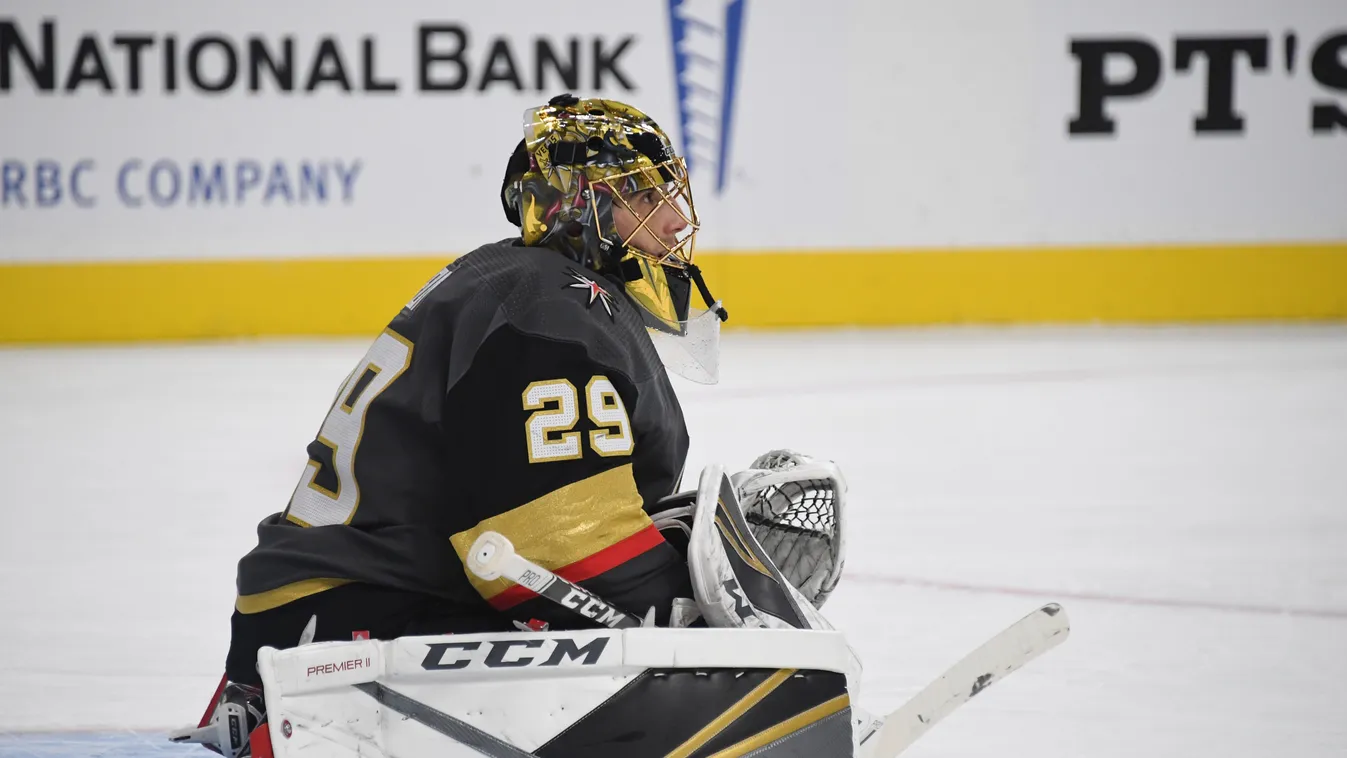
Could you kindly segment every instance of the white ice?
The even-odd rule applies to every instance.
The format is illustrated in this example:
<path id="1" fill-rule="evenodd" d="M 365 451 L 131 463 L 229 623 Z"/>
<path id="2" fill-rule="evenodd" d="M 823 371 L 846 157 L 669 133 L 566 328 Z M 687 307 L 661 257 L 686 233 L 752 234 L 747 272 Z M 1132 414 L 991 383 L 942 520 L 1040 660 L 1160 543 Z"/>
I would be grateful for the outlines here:
<path id="1" fill-rule="evenodd" d="M 849 577 L 826 609 L 866 660 L 864 705 L 879 712 L 896 706 L 969 650 L 1043 601 L 1061 601 L 1074 621 L 1069 641 L 969 703 L 913 746 L 910 756 L 1176 757 L 1335 756 L 1347 755 L 1347 326 L 1304 327 L 943 329 L 726 335 L 721 386 L 679 385 L 694 441 L 688 471 L 715 460 L 737 468 L 771 447 L 789 446 L 839 461 L 851 482 Z M 236 560 L 253 545 L 255 521 L 284 506 L 334 390 L 365 348 L 364 341 L 277 342 L 176 346 L 0 349 L 0 730 L 165 728 L 197 719 L 223 667 Z"/>

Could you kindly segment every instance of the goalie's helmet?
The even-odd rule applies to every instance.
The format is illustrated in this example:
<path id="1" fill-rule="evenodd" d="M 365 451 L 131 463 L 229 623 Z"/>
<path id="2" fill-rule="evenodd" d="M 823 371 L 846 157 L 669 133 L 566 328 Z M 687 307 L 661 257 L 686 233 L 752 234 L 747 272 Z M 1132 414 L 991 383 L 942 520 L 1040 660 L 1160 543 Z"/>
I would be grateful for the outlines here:
<path id="1" fill-rule="evenodd" d="M 712 298 L 693 260 L 693 247 L 699 226 L 685 162 L 677 153 L 665 132 L 648 116 L 627 104 L 605 99 L 580 99 L 568 94 L 553 98 L 547 105 L 525 111 L 523 123 L 524 136 L 509 161 L 500 195 L 506 217 L 520 229 L 524 244 L 549 246 L 569 255 L 584 266 L 622 281 L 627 294 L 636 302 L 667 367 L 691 379 L 704 382 L 716 381 L 719 321 L 727 317 L 723 308 Z M 680 230 L 670 237 L 651 227 L 657 218 L 671 212 L 678 216 Z M 691 305 L 692 286 L 696 285 L 709 310 L 700 310 Z M 630 214 L 629 232 L 620 234 L 615 213 Z"/>

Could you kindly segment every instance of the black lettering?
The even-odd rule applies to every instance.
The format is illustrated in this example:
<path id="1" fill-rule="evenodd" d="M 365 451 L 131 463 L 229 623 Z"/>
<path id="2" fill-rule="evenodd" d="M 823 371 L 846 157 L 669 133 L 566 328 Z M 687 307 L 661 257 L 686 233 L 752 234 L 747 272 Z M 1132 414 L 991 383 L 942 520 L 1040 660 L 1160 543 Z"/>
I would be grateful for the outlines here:
<path id="1" fill-rule="evenodd" d="M 1343 61 L 1347 54 L 1347 31 L 1327 38 L 1319 43 L 1312 57 L 1311 64 L 1311 73 L 1315 81 L 1327 88 L 1347 93 L 1347 61 Z M 1332 101 L 1315 101 L 1312 110 L 1312 132 L 1318 134 L 1331 132 L 1338 128 L 1347 130 L 1347 111 Z"/>
<path id="2" fill-rule="evenodd" d="M 466 668 L 471 661 L 470 657 L 447 663 L 443 663 L 443 656 L 448 650 L 453 649 L 468 651 L 477 650 L 480 646 L 480 641 L 467 642 L 433 643 L 428 645 L 429 650 L 421 665 L 424 670 L 450 670 Z"/>
<path id="3" fill-rule="evenodd" d="M 526 648 L 537 648 L 542 646 L 544 640 L 538 639 L 529 640 L 495 640 L 490 642 L 491 648 L 484 662 L 486 666 L 494 668 L 507 668 L 527 666 L 532 663 L 534 659 L 530 657 L 523 657 L 510 661 L 504 660 L 504 656 L 513 646 L 522 646 Z"/>
<path id="4" fill-rule="evenodd" d="M 619 44 L 607 55 L 604 50 L 604 38 L 596 37 L 592 43 L 594 62 L 593 85 L 595 89 L 602 89 L 605 72 L 611 73 L 617 80 L 620 86 L 625 90 L 630 91 L 635 88 L 617 67 L 618 59 L 635 39 L 634 36 L 629 35 L 620 39 Z"/>
<path id="5" fill-rule="evenodd" d="M 568 57 L 563 60 L 554 49 L 550 40 L 540 37 L 535 40 L 535 89 L 542 92 L 551 89 L 547 84 L 544 66 L 548 64 L 562 83 L 556 89 L 567 91 L 579 90 L 579 38 L 572 36 L 567 39 Z"/>
<path id="6" fill-rule="evenodd" d="M 1068 134 L 1114 134 L 1117 123 L 1105 113 L 1106 101 L 1111 98 L 1137 97 L 1151 91 L 1160 81 L 1161 65 L 1159 50 L 1148 41 L 1141 39 L 1101 39 L 1097 40 L 1071 40 L 1069 53 L 1079 61 L 1078 97 L 1077 112 L 1068 125 Z M 1106 77 L 1106 62 L 1109 56 L 1127 56 L 1134 66 L 1133 76 L 1125 81 L 1109 81 Z"/>
<path id="7" fill-rule="evenodd" d="M 347 92 L 351 91 L 351 86 L 346 74 L 339 49 L 334 38 L 330 36 L 324 36 L 321 41 L 311 67 L 305 89 L 309 92 L 313 91 L 324 82 L 334 82 L 338 84 L 341 90 Z"/>
<path id="8" fill-rule="evenodd" d="M 1196 133 L 1229 132 L 1238 134 L 1244 132 L 1244 118 L 1234 110 L 1234 70 L 1237 53 L 1247 54 L 1253 71 L 1264 71 L 1268 69 L 1269 39 L 1265 37 L 1182 37 L 1175 40 L 1175 66 L 1177 71 L 1187 71 L 1192 65 L 1193 57 L 1200 55 L 1207 59 L 1206 109 L 1193 121 Z"/>
<path id="9" fill-rule="evenodd" d="M 250 64 L 248 87 L 251 92 L 261 91 L 262 70 L 264 66 L 269 72 L 277 91 L 290 92 L 294 89 L 294 38 L 288 35 L 281 39 L 279 61 L 268 48 L 264 39 L 256 35 L 248 39 L 248 53 Z"/>
<path id="10" fill-rule="evenodd" d="M 468 68 L 463 58 L 468 42 L 467 32 L 460 25 L 418 25 L 419 43 L 419 73 L 418 86 L 421 91 L 454 91 L 462 89 L 468 80 Z M 431 67 L 438 63 L 448 63 L 457 67 L 457 76 L 448 80 L 433 80 L 431 76 Z M 442 34 L 449 35 L 457 41 L 451 52 L 430 49 L 434 36 Z"/>
<path id="11" fill-rule="evenodd" d="M 509 81 L 516 91 L 521 91 L 523 87 L 507 39 L 503 37 L 497 37 L 492 40 L 482 75 L 477 87 L 477 91 L 485 91 L 494 81 Z M 504 63 L 503 71 L 497 71 L 498 63 Z"/>
<path id="12" fill-rule="evenodd" d="M 1316 134 L 1331 132 L 1337 127 L 1347 131 L 1347 111 L 1331 103 L 1316 103 L 1312 110 L 1312 132 Z"/>
<path id="13" fill-rule="evenodd" d="M 11 20 L 2 20 L 0 24 L 0 91 L 9 91 L 12 85 L 11 76 L 11 61 L 13 54 L 17 54 L 37 90 L 43 92 L 52 92 L 55 88 L 55 23 L 50 20 L 43 21 L 41 25 L 42 40 L 40 57 L 35 57 L 15 22 Z"/>
<path id="14" fill-rule="evenodd" d="M 66 92 L 73 92 L 85 81 L 97 81 L 105 92 L 113 92 L 113 86 L 95 36 L 89 33 L 81 38 L 66 80 L 64 88 Z"/>
<path id="15" fill-rule="evenodd" d="M 394 80 L 378 81 L 376 71 L 375 38 L 371 36 L 362 37 L 362 59 L 363 87 L 366 92 L 393 92 L 398 90 L 398 83 Z"/>
<path id="16" fill-rule="evenodd" d="M 147 47 L 153 44 L 153 37 L 149 35 L 119 35 L 113 37 L 113 45 L 124 48 L 125 52 L 127 79 L 127 88 L 129 92 L 135 93 L 140 91 L 141 53 Z"/>
<path id="17" fill-rule="evenodd" d="M 597 637 L 581 648 L 572 638 L 561 638 L 556 641 L 556 645 L 551 655 L 541 666 L 557 666 L 564 660 L 577 660 L 583 655 L 582 665 L 595 665 L 605 649 L 609 639 L 608 637 Z"/>
<path id="18" fill-rule="evenodd" d="M 165 91 L 169 93 L 177 92 L 177 84 L 176 53 L 177 42 L 176 37 L 170 35 L 165 37 L 164 44 L 164 79 Z"/>
<path id="19" fill-rule="evenodd" d="M 204 35 L 194 40 L 187 50 L 187 75 L 190 82 L 197 88 L 205 92 L 215 93 L 227 91 L 236 83 L 238 71 L 238 63 L 237 54 L 230 42 L 223 37 L 214 35 Z M 202 72 L 201 58 L 208 46 L 218 47 L 223 53 L 224 67 L 223 75 L 216 82 L 207 82 Z"/>

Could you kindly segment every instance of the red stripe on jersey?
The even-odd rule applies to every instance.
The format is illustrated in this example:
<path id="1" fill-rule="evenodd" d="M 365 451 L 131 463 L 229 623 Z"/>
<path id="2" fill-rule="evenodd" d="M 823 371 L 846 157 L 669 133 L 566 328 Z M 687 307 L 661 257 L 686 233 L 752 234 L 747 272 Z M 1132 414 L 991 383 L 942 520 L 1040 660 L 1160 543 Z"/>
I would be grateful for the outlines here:
<path id="1" fill-rule="evenodd" d="M 579 582 L 602 574 L 644 553 L 665 542 L 655 525 L 651 525 L 616 543 L 587 557 L 563 567 L 553 572 L 559 577 L 572 582 Z M 507 589 L 490 598 L 488 602 L 495 608 L 503 611 L 537 596 L 534 592 L 520 585 L 512 585 Z"/>

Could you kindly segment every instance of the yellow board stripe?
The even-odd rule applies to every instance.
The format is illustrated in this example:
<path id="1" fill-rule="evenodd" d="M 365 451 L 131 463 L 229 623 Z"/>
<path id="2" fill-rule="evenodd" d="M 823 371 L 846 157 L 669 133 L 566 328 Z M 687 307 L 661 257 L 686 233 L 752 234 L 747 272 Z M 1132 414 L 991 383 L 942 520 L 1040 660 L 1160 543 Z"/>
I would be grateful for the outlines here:
<path id="1" fill-rule="evenodd" d="M 275 589 L 249 595 L 239 595 L 236 600 L 236 609 L 242 614 L 252 614 L 270 610 L 298 599 L 340 586 L 351 583 L 353 580 L 334 578 L 315 578 L 292 583 Z"/>
<path id="2" fill-rule="evenodd" d="M 783 683 L 796 673 L 797 669 L 785 669 L 775 672 L 720 715 L 711 721 L 681 745 L 667 754 L 665 758 L 687 758 L 718 735 L 727 727 L 745 713 L 760 702 Z"/>
<path id="3" fill-rule="evenodd" d="M 709 758 L 738 758 L 843 710 L 849 706 L 849 695 L 840 695 L 727 748 L 714 754 Z"/>
<path id="4" fill-rule="evenodd" d="M 591 556 L 651 526 L 652 522 L 641 506 L 643 502 L 635 482 L 632 464 L 628 463 L 563 487 L 499 515 L 483 520 L 471 529 L 453 535 L 449 540 L 466 566 L 466 556 L 473 542 L 485 531 L 496 531 L 510 539 L 519 554 L 547 569 L 554 571 Z M 487 600 L 514 585 L 506 579 L 482 580 L 464 569 L 470 581 L 482 596 Z M 520 457 L 526 455 L 521 446 Z"/>
<path id="5" fill-rule="evenodd" d="M 449 261 L 447 257 L 426 258 L 200 261 L 0 265 L 0 341 L 128 341 L 274 335 L 345 335 L 376 336 L 426 281 Z"/>
<path id="6" fill-rule="evenodd" d="M 1151 322 L 1244 319 L 1347 319 L 1347 240 L 1317 244 L 1015 248 L 940 250 L 904 250 L 743 254 L 697 257 L 714 295 L 724 300 L 731 314 L 729 325 L 788 327 L 856 325 L 906 325 L 948 323 Z"/>
<path id="7" fill-rule="evenodd" d="M 946 250 L 906 249 L 773 252 L 697 253 L 697 259 L 715 296 L 724 300 L 731 315 L 730 327 L 781 327 L 1036 322 L 1151 322 L 1244 319 L 1347 319 L 1347 240 L 1318 243 L 992 248 Z M 33 342 L 171 340 L 247 336 L 376 335 L 423 284 L 452 257 L 448 256 L 101 263 L 0 263 L 0 342 Z"/>

